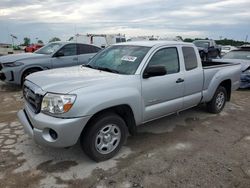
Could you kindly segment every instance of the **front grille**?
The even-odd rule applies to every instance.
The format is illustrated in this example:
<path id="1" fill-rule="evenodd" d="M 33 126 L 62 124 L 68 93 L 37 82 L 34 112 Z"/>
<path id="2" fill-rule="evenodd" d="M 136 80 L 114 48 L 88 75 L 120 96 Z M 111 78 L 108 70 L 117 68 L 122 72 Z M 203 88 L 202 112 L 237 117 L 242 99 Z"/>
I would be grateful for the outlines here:
<path id="1" fill-rule="evenodd" d="M 24 85 L 23 91 L 23 95 L 26 101 L 33 111 L 33 112 L 37 114 L 38 113 L 40 112 L 42 99 L 42 95 L 36 94 L 33 90 L 28 87 L 29 86 Z"/>

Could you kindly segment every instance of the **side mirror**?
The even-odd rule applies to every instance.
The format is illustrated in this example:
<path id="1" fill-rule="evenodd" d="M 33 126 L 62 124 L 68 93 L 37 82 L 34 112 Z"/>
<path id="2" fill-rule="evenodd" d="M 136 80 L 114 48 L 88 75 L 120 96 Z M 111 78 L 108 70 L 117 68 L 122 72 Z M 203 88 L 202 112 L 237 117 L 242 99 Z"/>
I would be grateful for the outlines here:
<path id="1" fill-rule="evenodd" d="M 156 65 L 152 66 L 148 66 L 145 70 L 143 74 L 143 78 L 148 78 L 156 76 L 160 76 L 165 75 L 167 74 L 167 70 L 166 70 L 165 66 L 159 65 Z"/>
<path id="2" fill-rule="evenodd" d="M 64 56 L 64 53 L 59 51 L 60 52 L 58 52 L 53 56 L 56 57 L 60 57 Z"/>

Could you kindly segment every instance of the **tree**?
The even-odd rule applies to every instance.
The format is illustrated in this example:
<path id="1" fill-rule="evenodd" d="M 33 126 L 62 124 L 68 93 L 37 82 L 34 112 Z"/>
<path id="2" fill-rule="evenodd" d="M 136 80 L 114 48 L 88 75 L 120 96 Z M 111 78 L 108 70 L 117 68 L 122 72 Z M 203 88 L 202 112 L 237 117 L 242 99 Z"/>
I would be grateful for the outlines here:
<path id="1" fill-rule="evenodd" d="M 61 41 L 60 38 L 56 37 L 53 37 L 52 40 L 51 38 L 49 42 L 52 42 Z"/>
<path id="2" fill-rule="evenodd" d="M 42 44 L 43 44 L 43 41 L 42 40 L 38 40 L 37 43 Z"/>
<path id="3" fill-rule="evenodd" d="M 182 36 L 176 36 L 176 40 L 177 39 L 181 41 L 183 41 L 183 40 Z"/>
<path id="4" fill-rule="evenodd" d="M 24 37 L 24 46 L 26 46 L 30 45 L 30 38 L 26 37 Z"/>

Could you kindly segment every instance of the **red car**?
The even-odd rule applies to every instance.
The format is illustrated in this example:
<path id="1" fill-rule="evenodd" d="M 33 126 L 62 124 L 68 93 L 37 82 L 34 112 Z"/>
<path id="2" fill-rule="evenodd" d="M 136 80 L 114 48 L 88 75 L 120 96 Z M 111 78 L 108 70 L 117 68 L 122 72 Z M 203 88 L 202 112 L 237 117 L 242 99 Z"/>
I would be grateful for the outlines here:
<path id="1" fill-rule="evenodd" d="M 27 52 L 33 52 L 44 46 L 43 44 L 32 44 L 30 45 L 26 47 L 25 47 L 24 51 Z"/>

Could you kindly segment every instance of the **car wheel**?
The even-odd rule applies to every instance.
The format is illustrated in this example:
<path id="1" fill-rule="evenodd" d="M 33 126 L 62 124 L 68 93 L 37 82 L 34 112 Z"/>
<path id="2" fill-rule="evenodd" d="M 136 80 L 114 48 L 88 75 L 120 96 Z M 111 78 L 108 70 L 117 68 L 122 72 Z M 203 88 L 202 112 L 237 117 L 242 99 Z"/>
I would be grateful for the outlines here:
<path id="1" fill-rule="evenodd" d="M 91 121 L 86 130 L 84 130 L 81 136 L 80 140 L 82 148 L 87 155 L 92 159 L 97 162 L 107 160 L 111 158 L 116 155 L 126 141 L 128 133 L 126 124 L 124 120 L 118 115 L 114 113 L 105 113 L 97 117 L 92 121 Z"/>
<path id="2" fill-rule="evenodd" d="M 22 76 L 21 81 L 21 85 L 22 87 L 25 80 L 26 77 L 31 74 L 37 72 L 41 70 L 37 69 L 30 69 L 26 71 L 25 71 Z"/>
<path id="3" fill-rule="evenodd" d="M 225 88 L 221 86 L 219 86 L 216 91 L 211 101 L 207 103 L 207 108 L 210 113 L 216 113 L 214 114 L 220 113 L 223 109 L 225 105 L 227 98 L 227 93 Z"/>

